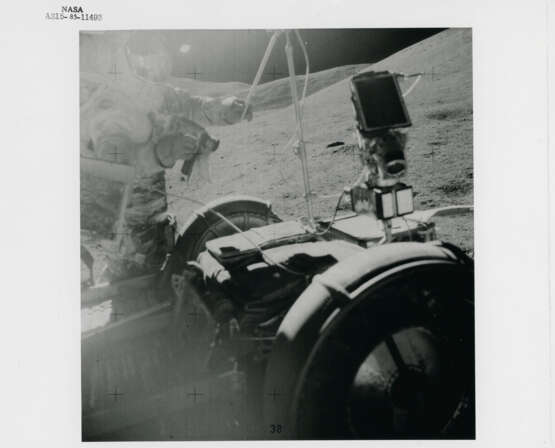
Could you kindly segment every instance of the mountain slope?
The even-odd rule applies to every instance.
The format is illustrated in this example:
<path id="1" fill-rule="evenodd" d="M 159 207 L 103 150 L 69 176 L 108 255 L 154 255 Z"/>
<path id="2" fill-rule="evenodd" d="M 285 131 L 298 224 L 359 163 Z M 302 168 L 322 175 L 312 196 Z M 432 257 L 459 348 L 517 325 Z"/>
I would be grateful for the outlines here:
<path id="1" fill-rule="evenodd" d="M 449 29 L 403 50 L 372 66 L 370 69 L 425 73 L 420 82 L 406 100 L 413 124 L 407 131 L 409 136 L 408 151 L 409 173 L 405 182 L 413 184 L 416 194 L 416 205 L 422 208 L 472 202 L 472 54 L 471 31 L 467 29 Z M 225 194 L 238 193 L 250 194 L 271 200 L 276 211 L 286 219 L 305 215 L 300 163 L 292 150 L 283 147 L 294 131 L 294 116 L 292 106 L 283 108 L 256 112 L 254 121 L 227 127 L 211 128 L 210 132 L 222 142 L 220 148 L 213 158 L 212 174 L 213 182 L 207 185 L 185 184 L 181 182 L 177 168 L 168 175 L 173 192 L 182 192 L 205 201 Z M 312 187 L 319 196 L 338 193 L 355 179 L 360 169 L 354 147 L 352 110 L 349 97 L 348 80 L 343 80 L 323 88 L 307 98 L 304 111 L 304 124 Z M 456 234 L 450 239 L 472 248 L 472 219 L 466 221 L 448 223 L 447 229 L 456 228 Z M 332 214 L 335 198 L 317 198 L 315 202 L 316 213 L 325 216 Z M 175 198 L 172 207 L 182 220 L 197 207 L 189 203 Z M 286 103 L 287 91 L 274 88 L 270 92 L 278 98 L 272 104 Z M 346 142 L 344 146 L 326 149 L 326 145 L 336 141 Z"/>
<path id="2" fill-rule="evenodd" d="M 217 83 L 186 78 L 174 78 L 167 83 L 186 90 L 192 95 L 196 95 L 217 97 L 235 95 L 244 99 L 248 93 L 250 85 L 238 82 Z M 258 85 L 251 99 L 254 110 L 258 113 L 266 110 L 282 108 L 291 104 L 289 78 L 285 77 Z M 348 78 L 369 65 L 367 64 L 356 64 L 333 68 L 309 74 L 309 81 L 307 89 L 307 97 L 325 88 Z M 296 75 L 297 87 L 300 96 L 304 85 L 305 75 Z M 299 67 L 297 71 L 304 71 L 304 67 Z"/>
<path id="3" fill-rule="evenodd" d="M 289 78 L 287 77 L 258 85 L 255 91 L 252 102 L 255 112 L 259 112 L 272 109 L 282 108 L 290 105 L 292 101 L 291 99 Z M 314 73 L 310 73 L 308 78 L 307 97 L 312 95 L 319 91 L 346 79 L 369 65 L 367 64 L 356 64 L 332 68 Z M 297 90 L 300 96 L 304 86 L 305 74 L 296 76 Z M 239 91 L 235 93 L 240 97 L 246 97 L 248 91 Z M 296 72 L 304 72 L 304 67 L 299 67 Z"/>

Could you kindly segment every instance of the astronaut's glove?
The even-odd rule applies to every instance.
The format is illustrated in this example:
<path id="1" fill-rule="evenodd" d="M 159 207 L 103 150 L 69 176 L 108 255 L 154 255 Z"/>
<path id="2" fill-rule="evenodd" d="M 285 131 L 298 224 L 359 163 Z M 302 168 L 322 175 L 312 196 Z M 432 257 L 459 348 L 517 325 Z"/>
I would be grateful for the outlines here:
<path id="1" fill-rule="evenodd" d="M 223 100 L 222 103 L 225 106 L 223 110 L 223 120 L 228 124 L 234 124 L 240 121 L 243 114 L 248 121 L 251 121 L 253 117 L 252 105 L 246 105 L 245 101 L 239 99 L 235 97 L 230 97 Z M 244 112 L 246 108 L 246 112 Z"/>

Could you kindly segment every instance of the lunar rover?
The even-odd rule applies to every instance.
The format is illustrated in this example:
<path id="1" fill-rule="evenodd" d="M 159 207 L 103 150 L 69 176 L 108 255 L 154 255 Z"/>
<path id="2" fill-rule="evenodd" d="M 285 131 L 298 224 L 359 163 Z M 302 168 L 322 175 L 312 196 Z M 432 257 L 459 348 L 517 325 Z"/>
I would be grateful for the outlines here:
<path id="1" fill-rule="evenodd" d="M 406 166 L 402 145 L 377 147 L 371 142 L 383 142 L 411 124 L 397 80 L 405 75 L 386 72 L 363 72 L 350 80 L 360 148 L 369 147 L 373 166 L 364 182 L 342 192 L 338 202 L 350 200 L 353 212 L 323 219 L 313 217 L 309 175 L 303 139 L 302 100 L 297 93 L 291 41 L 299 36 L 295 31 L 275 32 L 252 87 L 254 91 L 274 43 L 284 34 L 297 127 L 295 144 L 303 169 L 307 217 L 294 221 L 281 221 L 267 201 L 245 196 L 221 198 L 197 210 L 181 229 L 161 269 L 151 274 L 110 284 L 88 286 L 82 293 L 82 308 L 87 309 L 109 301 L 143 305 L 121 316 L 112 316 L 105 325 L 82 332 L 82 384 L 83 436 L 84 440 L 153 439 L 355 439 L 474 438 L 474 261 L 452 244 L 437 239 L 432 217 L 470 211 L 471 207 L 448 207 L 414 212 L 411 188 L 401 182 Z"/>

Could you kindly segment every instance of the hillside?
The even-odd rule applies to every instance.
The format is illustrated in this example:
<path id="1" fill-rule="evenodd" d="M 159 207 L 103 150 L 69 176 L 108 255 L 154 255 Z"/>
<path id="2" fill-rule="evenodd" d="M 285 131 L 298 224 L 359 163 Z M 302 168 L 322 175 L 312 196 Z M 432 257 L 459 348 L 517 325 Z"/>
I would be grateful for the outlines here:
<path id="1" fill-rule="evenodd" d="M 172 77 L 167 83 L 185 90 L 192 95 L 200 96 L 221 97 L 229 96 L 248 89 L 250 85 L 238 82 L 227 82 L 217 83 L 187 78 Z"/>
<path id="2" fill-rule="evenodd" d="M 289 78 L 284 78 L 265 83 L 258 86 L 252 99 L 252 102 L 255 112 L 259 112 L 274 109 L 282 108 L 291 105 L 291 99 Z M 309 80 L 307 90 L 307 97 L 312 95 L 327 87 L 346 79 L 369 65 L 367 64 L 361 64 L 357 65 L 350 65 L 338 67 L 309 74 Z M 304 74 L 296 76 L 297 85 L 297 89 L 300 95 L 304 86 L 305 78 Z M 245 98 L 249 90 L 238 91 L 233 93 L 242 98 Z M 304 66 L 296 69 L 299 73 L 305 70 Z"/>
<path id="3" fill-rule="evenodd" d="M 408 131 L 409 138 L 408 151 L 409 172 L 406 181 L 414 186 L 417 207 L 424 208 L 473 202 L 472 127 L 472 50 L 471 31 L 467 29 L 451 29 L 433 36 L 401 51 L 374 65 L 370 69 L 425 73 L 419 84 L 406 100 L 413 125 Z M 294 116 L 289 97 L 287 80 L 282 79 L 261 86 L 254 99 L 255 117 L 250 123 L 208 129 L 213 135 L 221 140 L 220 148 L 212 158 L 212 184 L 199 185 L 194 178 L 189 186 L 181 182 L 178 167 L 167 174 L 171 192 L 186 194 L 205 201 L 224 195 L 239 193 L 254 195 L 271 201 L 277 213 L 284 218 L 295 218 L 305 214 L 300 163 L 292 150 L 284 147 L 294 131 Z M 305 104 L 304 121 L 312 187 L 315 193 L 326 196 L 338 193 L 355 179 L 360 169 L 354 149 L 353 121 L 347 79 L 340 77 L 351 70 L 363 68 L 350 66 L 328 70 L 314 76 L 313 89 Z M 472 251 L 472 216 L 439 221 L 440 234 Z M 170 198 L 172 211 L 178 215 L 181 223 L 197 206 L 179 199 Z M 315 205 L 317 215 L 328 216 L 333 212 L 335 197 L 316 198 Z M 325 148 L 328 143 L 345 142 L 341 147 Z"/>
<path id="4" fill-rule="evenodd" d="M 372 66 L 353 66 L 341 67 L 310 75 L 309 94 L 305 102 L 304 123 L 312 190 L 320 196 L 315 199 L 315 214 L 324 217 L 332 215 L 338 193 L 356 178 L 360 168 L 354 145 L 353 121 L 347 77 L 355 69 L 384 69 L 409 73 L 424 72 L 424 76 L 406 100 L 413 125 L 408 131 L 408 173 L 406 182 L 414 186 L 416 207 L 422 209 L 473 202 L 472 55 L 471 30 L 453 29 L 442 32 L 403 50 Z M 183 194 L 204 202 L 229 194 L 247 194 L 271 201 L 277 214 L 284 219 L 293 219 L 306 215 L 300 161 L 286 145 L 294 131 L 294 114 L 290 102 L 287 78 L 260 85 L 254 98 L 255 118 L 251 121 L 232 126 L 210 128 L 209 132 L 221 141 L 220 147 L 211 159 L 212 183 L 202 185 L 194 175 L 189 185 L 182 181 L 178 166 L 167 172 L 168 192 L 175 194 Z M 473 251 L 473 216 L 437 219 L 439 237 Z M 247 86 L 240 83 L 215 83 L 175 78 L 174 83 L 194 94 L 217 96 L 242 93 Z M 188 201 L 170 195 L 170 211 L 176 214 L 179 223 L 183 223 L 198 206 Z M 99 262 L 104 254 L 83 234 L 84 243 L 88 242 Z M 341 146 L 325 147 L 332 142 L 344 142 Z M 300 90 L 302 82 L 300 75 L 297 81 Z"/>
<path id="5" fill-rule="evenodd" d="M 168 83 L 186 90 L 193 95 L 219 97 L 233 95 L 246 99 L 250 85 L 238 82 L 215 83 L 187 78 L 178 78 L 174 77 Z M 252 100 L 255 112 L 259 113 L 266 110 L 281 108 L 291 105 L 291 100 L 289 82 L 289 78 L 285 77 L 258 85 Z M 348 78 L 369 65 L 361 64 L 337 67 L 310 74 L 307 90 L 307 97 L 325 88 Z M 303 90 L 305 76 L 300 74 L 297 78 L 297 86 L 299 93 Z M 298 67 L 296 71 L 304 73 L 304 67 Z"/>

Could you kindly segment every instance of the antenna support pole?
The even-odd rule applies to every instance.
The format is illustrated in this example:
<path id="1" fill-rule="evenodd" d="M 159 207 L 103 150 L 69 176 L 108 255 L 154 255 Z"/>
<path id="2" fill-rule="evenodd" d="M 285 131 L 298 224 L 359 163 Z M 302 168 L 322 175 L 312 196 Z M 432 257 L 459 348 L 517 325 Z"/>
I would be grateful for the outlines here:
<path id="1" fill-rule="evenodd" d="M 290 87 L 295 114 L 298 151 L 299 157 L 301 161 L 305 195 L 309 224 L 313 228 L 315 228 L 315 223 L 313 214 L 312 195 L 310 184 L 306 151 L 304 140 L 302 122 L 302 114 L 299 102 L 297 89 L 293 55 L 293 49 L 290 38 L 290 31 L 286 31 L 286 40 L 285 51 L 287 60 L 289 75 Z"/>

